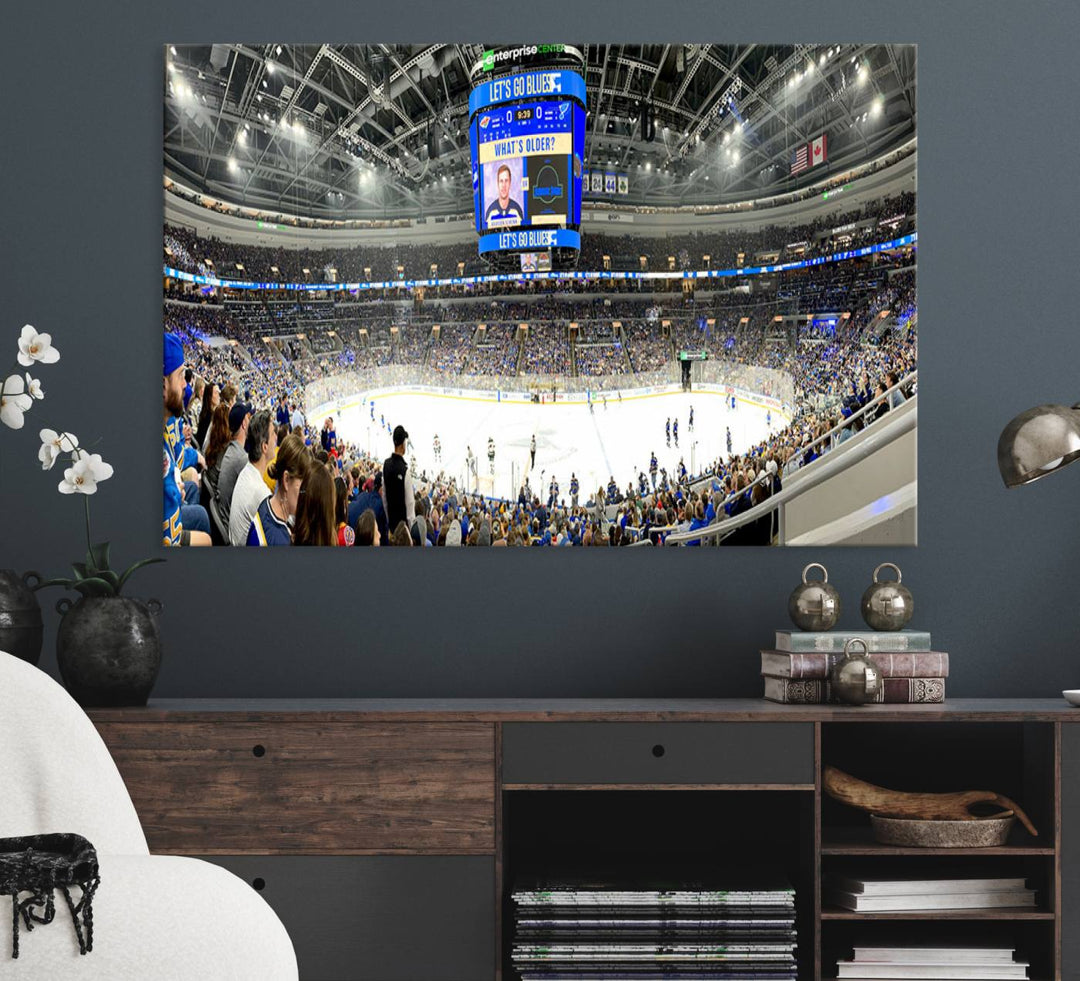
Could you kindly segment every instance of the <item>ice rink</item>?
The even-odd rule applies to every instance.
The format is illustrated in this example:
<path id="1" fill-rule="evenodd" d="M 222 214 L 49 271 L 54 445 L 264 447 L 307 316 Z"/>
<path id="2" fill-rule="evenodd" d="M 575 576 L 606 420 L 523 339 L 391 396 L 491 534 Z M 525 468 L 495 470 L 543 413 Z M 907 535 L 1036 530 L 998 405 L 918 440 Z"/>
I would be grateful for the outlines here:
<path id="1" fill-rule="evenodd" d="M 411 436 L 406 458 L 414 456 L 419 470 L 431 476 L 442 471 L 463 486 L 496 497 L 514 497 L 526 474 L 534 493 L 546 496 L 553 473 L 560 485 L 560 496 L 569 501 L 571 473 L 579 477 L 581 503 L 598 487 L 606 487 L 612 474 L 622 490 L 644 469 L 647 477 L 650 455 L 655 452 L 660 467 L 666 467 L 670 476 L 676 474 L 680 458 L 692 474 L 727 451 L 726 438 L 730 427 L 733 451 L 739 453 L 787 423 L 785 419 L 758 403 L 737 399 L 735 411 L 725 407 L 724 395 L 700 390 L 691 393 L 677 392 L 640 395 L 624 394 L 621 402 L 609 393 L 606 406 L 599 396 L 591 409 L 583 400 L 540 404 L 417 392 L 374 392 L 374 423 L 369 399 L 359 398 L 339 410 L 334 424 L 339 437 L 380 459 L 392 453 L 391 436 L 378 422 L 383 415 L 390 426 L 403 425 Z M 665 422 L 678 420 L 679 442 L 665 443 Z M 467 475 L 466 461 L 469 447 L 477 458 L 476 478 Z M 534 433 L 537 445 L 535 467 L 529 474 L 529 447 Z M 494 477 L 487 457 L 489 436 L 495 440 Z M 437 433 L 441 443 L 441 462 L 434 459 L 433 442 Z M 690 408 L 694 409 L 694 430 L 689 429 Z M 326 414 L 312 420 L 320 427 Z"/>

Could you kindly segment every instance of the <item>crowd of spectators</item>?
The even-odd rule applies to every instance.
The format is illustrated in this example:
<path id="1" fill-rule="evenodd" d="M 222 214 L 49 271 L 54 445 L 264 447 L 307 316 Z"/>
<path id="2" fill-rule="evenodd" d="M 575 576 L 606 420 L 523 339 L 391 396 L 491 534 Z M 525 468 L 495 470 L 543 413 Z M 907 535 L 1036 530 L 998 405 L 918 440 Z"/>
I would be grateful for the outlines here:
<path id="1" fill-rule="evenodd" d="M 845 211 L 838 210 L 797 225 L 768 225 L 754 232 L 715 230 L 663 236 L 621 235 L 591 231 L 583 237 L 578 269 L 603 270 L 606 256 L 632 258 L 632 269 L 641 269 L 640 256 L 646 256 L 646 269 L 657 271 L 676 269 L 702 268 L 706 254 L 709 268 L 734 268 L 741 262 L 751 266 L 756 256 L 778 256 L 779 261 L 823 255 L 839 247 L 852 248 L 878 238 L 878 222 L 904 216 L 901 222 L 889 221 L 887 233 L 894 236 L 914 224 L 915 194 L 906 192 Z M 312 249 L 244 245 L 196 235 L 190 228 L 168 225 L 164 227 L 164 258 L 167 265 L 194 272 L 215 272 L 219 277 L 268 282 L 377 282 L 431 277 L 434 265 L 440 278 L 462 275 L 466 266 L 477 267 L 475 241 L 446 244 L 398 244 Z M 828 234 L 835 229 L 846 229 L 834 235 Z"/>

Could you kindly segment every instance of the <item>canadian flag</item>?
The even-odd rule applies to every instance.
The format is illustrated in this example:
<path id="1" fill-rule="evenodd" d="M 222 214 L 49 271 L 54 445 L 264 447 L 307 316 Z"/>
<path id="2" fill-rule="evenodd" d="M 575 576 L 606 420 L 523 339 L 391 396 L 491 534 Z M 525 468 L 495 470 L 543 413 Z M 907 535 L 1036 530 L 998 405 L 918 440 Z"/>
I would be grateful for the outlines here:
<path id="1" fill-rule="evenodd" d="M 810 166 L 812 167 L 824 162 L 827 156 L 826 149 L 826 134 L 823 133 L 812 141 L 810 145 L 811 149 L 811 155 Z"/>

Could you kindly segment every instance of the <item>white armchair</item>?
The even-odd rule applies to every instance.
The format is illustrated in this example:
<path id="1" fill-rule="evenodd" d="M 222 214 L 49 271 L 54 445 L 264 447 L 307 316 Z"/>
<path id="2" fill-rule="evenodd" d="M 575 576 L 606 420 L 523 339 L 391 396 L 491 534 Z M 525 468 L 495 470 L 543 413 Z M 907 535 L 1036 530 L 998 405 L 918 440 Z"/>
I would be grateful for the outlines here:
<path id="1" fill-rule="evenodd" d="M 298 974 L 293 946 L 280 920 L 250 885 L 216 865 L 186 857 L 150 855 L 140 822 L 118 771 L 93 724 L 62 687 L 34 666 L 0 651 L 0 838 L 59 832 L 79 833 L 97 848 L 102 881 L 93 899 L 94 948 L 81 956 L 70 917 L 61 900 L 53 923 L 20 933 L 20 958 L 12 959 L 10 897 L 0 899 L 0 980 L 101 979 L 105 981 L 296 981 Z"/>

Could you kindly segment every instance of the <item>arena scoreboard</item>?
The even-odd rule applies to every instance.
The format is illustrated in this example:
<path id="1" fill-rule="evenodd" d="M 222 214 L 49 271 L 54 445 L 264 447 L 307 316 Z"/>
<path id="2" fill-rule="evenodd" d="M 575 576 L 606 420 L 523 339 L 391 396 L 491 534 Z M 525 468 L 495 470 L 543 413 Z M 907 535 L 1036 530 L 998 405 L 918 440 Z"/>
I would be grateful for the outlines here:
<path id="1" fill-rule="evenodd" d="M 512 61 L 500 75 L 476 81 L 469 99 L 469 126 L 475 220 L 480 254 L 491 260 L 508 259 L 511 265 L 521 262 L 523 270 L 540 265 L 534 258 L 522 261 L 520 254 L 535 255 L 549 253 L 555 257 L 554 268 L 565 268 L 567 251 L 575 258 L 580 246 L 581 202 L 585 128 L 585 81 L 580 72 L 565 67 L 539 68 L 532 61 L 528 70 L 515 70 Z M 492 263 L 509 269 L 508 262 Z"/>

